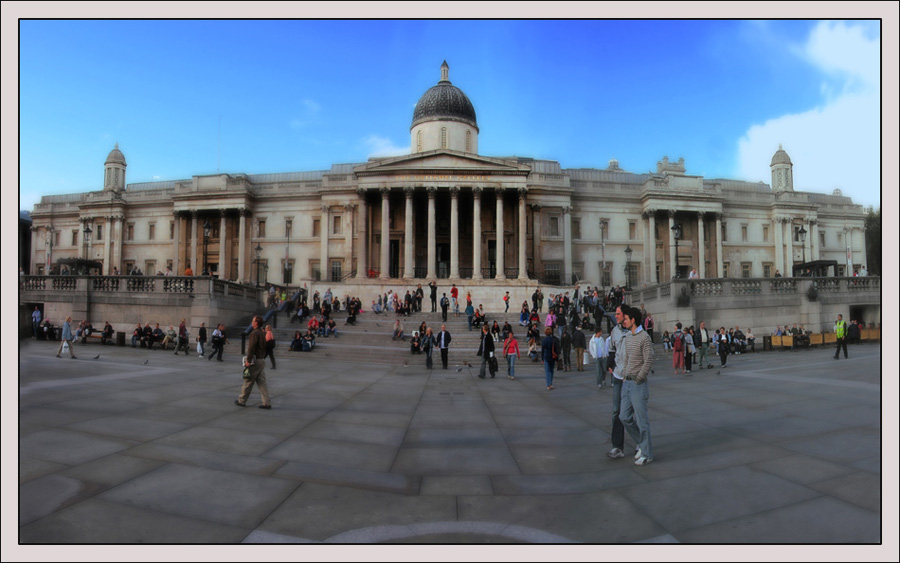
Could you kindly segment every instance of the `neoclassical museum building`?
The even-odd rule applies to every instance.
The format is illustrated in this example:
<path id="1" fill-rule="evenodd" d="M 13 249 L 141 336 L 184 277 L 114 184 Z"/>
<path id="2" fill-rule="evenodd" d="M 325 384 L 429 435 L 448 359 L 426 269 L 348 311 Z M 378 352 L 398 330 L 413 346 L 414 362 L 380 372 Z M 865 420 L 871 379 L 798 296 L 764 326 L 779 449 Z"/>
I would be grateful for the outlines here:
<path id="1" fill-rule="evenodd" d="M 479 155 L 479 129 L 473 104 L 449 79 L 449 66 L 443 63 L 440 80 L 423 94 L 413 112 L 410 129 L 410 154 L 332 166 L 330 170 L 263 174 L 223 173 L 162 182 L 126 183 L 126 157 L 116 144 L 103 165 L 102 189 L 78 194 L 44 196 L 32 213 L 32 274 L 59 273 L 59 259 L 84 258 L 97 262 L 95 274 L 127 273 L 138 267 L 147 276 L 171 268 L 173 274 L 208 272 L 218 278 L 251 284 L 267 282 L 294 286 L 314 281 L 387 284 L 399 279 L 415 283 L 442 278 L 477 283 L 492 279 L 507 285 L 570 285 L 575 279 L 589 284 L 643 286 L 686 275 L 692 268 L 703 278 L 790 276 L 794 264 L 818 260 L 836 260 L 838 275 L 850 275 L 865 262 L 864 209 L 846 196 L 794 191 L 792 160 L 780 146 L 771 158 L 771 184 L 688 175 L 685 160 L 660 159 L 654 173 L 630 173 L 611 160 L 605 168 L 563 169 L 558 161 Z"/>

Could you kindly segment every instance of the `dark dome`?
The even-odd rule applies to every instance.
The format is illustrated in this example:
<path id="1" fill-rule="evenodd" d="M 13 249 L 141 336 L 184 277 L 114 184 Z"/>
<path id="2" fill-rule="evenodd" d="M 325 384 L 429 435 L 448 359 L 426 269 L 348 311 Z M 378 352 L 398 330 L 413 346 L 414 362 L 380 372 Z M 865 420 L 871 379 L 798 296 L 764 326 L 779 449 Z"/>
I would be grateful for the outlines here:
<path id="1" fill-rule="evenodd" d="M 421 123 L 436 120 L 447 120 L 463 122 L 478 129 L 474 107 L 466 95 L 458 88 L 450 83 L 445 70 L 442 74 L 442 79 L 434 86 L 426 91 L 415 106 L 411 129 Z M 449 68 L 442 65 L 442 70 Z"/>
<path id="2" fill-rule="evenodd" d="M 793 165 L 787 153 L 783 149 L 781 145 L 779 145 L 779 148 L 773 156 L 771 161 L 770 166 L 773 166 L 777 164 L 784 164 Z"/>
<path id="3" fill-rule="evenodd" d="M 109 154 L 106 160 L 105 164 L 117 163 L 118 164 L 126 165 L 125 157 L 118 147 L 118 144 L 116 143 L 115 147 Z"/>

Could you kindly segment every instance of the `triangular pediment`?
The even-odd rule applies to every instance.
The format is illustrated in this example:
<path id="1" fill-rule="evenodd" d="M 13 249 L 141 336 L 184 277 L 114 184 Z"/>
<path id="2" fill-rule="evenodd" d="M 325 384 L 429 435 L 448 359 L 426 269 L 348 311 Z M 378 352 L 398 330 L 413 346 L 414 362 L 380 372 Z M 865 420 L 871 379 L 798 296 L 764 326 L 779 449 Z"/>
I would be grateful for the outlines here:
<path id="1" fill-rule="evenodd" d="M 514 160 L 486 157 L 469 153 L 447 150 L 431 151 L 375 160 L 354 168 L 354 172 L 357 176 L 364 177 L 386 174 L 394 175 L 399 174 L 458 174 L 462 173 L 471 174 L 492 174 L 526 175 L 532 170 L 528 165 L 521 164 Z"/>

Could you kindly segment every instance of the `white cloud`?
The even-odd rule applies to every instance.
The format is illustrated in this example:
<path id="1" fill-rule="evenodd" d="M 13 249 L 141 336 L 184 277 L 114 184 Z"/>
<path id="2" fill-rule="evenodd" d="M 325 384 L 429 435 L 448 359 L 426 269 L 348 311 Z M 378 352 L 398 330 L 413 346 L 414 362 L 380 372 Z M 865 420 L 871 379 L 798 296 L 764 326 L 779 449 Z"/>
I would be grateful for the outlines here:
<path id="1" fill-rule="evenodd" d="M 864 25 L 849 25 L 839 22 L 822 22 L 814 29 L 804 45 L 793 50 L 823 72 L 822 92 L 824 100 L 820 106 L 799 113 L 780 116 L 752 126 L 738 142 L 738 176 L 749 180 L 770 182 L 769 162 L 780 143 L 794 164 L 794 186 L 796 190 L 830 193 L 838 187 L 856 203 L 867 205 L 880 205 L 880 103 L 880 70 L 879 37 L 869 38 Z"/>
<path id="2" fill-rule="evenodd" d="M 399 156 L 411 153 L 409 146 L 395 146 L 390 139 L 375 135 L 371 135 L 361 141 L 366 148 L 367 152 L 367 157 L 378 157 Z"/>

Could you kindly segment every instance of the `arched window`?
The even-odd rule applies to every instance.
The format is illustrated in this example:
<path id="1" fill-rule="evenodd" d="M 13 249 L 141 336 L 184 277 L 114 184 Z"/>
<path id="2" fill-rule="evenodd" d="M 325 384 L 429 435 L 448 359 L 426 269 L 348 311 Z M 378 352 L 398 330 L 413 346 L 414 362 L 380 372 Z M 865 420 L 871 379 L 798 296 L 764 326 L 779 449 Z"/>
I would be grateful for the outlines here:
<path id="1" fill-rule="evenodd" d="M 448 142 L 447 135 L 448 135 L 446 127 L 442 127 L 441 130 L 441 148 L 446 150 Z"/>

